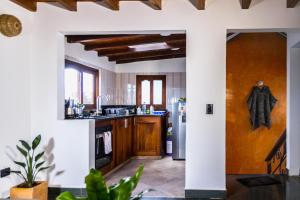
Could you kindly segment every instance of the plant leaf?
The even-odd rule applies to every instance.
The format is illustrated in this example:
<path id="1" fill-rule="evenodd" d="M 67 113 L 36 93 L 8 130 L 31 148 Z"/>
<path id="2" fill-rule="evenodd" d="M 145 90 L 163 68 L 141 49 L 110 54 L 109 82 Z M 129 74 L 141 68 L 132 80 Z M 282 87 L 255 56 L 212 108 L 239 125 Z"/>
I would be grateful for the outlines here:
<path id="1" fill-rule="evenodd" d="M 132 192 L 136 187 L 143 172 L 144 167 L 142 164 L 137 170 L 135 174 L 131 177 L 129 177 L 121 179 L 119 183 L 110 188 L 110 195 L 111 199 L 121 200 L 130 199 Z"/>
<path id="2" fill-rule="evenodd" d="M 43 167 L 38 170 L 38 172 L 44 171 L 45 170 L 51 167 L 49 166 L 45 167 Z"/>
<path id="3" fill-rule="evenodd" d="M 32 150 L 31 149 L 30 145 L 25 141 L 24 140 L 20 140 L 21 143 L 24 148 L 28 151 Z"/>
<path id="4" fill-rule="evenodd" d="M 60 194 L 56 199 L 57 200 L 77 200 L 77 199 L 72 193 L 68 192 L 64 192 Z"/>
<path id="5" fill-rule="evenodd" d="M 26 168 L 26 164 L 22 162 L 14 161 L 14 163 L 24 168 Z"/>
<path id="6" fill-rule="evenodd" d="M 85 177 L 86 188 L 88 196 L 88 200 L 110 200 L 109 191 L 107 187 L 104 179 L 100 171 L 93 169 L 91 169 L 89 175 Z"/>
<path id="7" fill-rule="evenodd" d="M 42 166 L 45 162 L 44 160 L 43 162 L 41 162 L 37 164 L 36 164 L 35 168 L 37 169 Z"/>
<path id="8" fill-rule="evenodd" d="M 139 200 L 143 198 L 141 197 L 145 196 L 143 195 L 149 192 L 156 191 L 153 189 L 147 189 L 149 190 L 145 190 L 134 196 L 135 197 L 130 198 L 130 200 Z"/>
<path id="9" fill-rule="evenodd" d="M 42 152 L 38 154 L 35 156 L 35 162 L 37 162 L 44 154 L 44 152 Z"/>
<path id="10" fill-rule="evenodd" d="M 38 146 L 40 143 L 41 139 L 41 135 L 39 135 L 33 140 L 32 145 L 32 149 L 35 150 Z"/>
<path id="11" fill-rule="evenodd" d="M 20 153 L 25 157 L 27 157 L 27 151 L 17 145 L 18 146 L 16 146 Z"/>

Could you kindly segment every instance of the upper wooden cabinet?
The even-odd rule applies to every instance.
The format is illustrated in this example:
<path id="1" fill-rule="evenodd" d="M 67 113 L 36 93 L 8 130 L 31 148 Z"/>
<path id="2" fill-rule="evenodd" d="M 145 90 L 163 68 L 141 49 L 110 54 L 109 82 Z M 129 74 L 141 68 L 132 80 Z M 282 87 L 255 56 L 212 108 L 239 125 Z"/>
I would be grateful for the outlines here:
<path id="1" fill-rule="evenodd" d="M 152 117 L 148 116 L 142 117 L 144 116 L 137 116 L 139 117 L 135 117 L 134 130 L 135 128 L 134 141 L 134 152 L 136 156 L 161 156 L 161 147 L 162 142 L 161 138 L 162 130 L 162 122 L 161 117 Z"/>

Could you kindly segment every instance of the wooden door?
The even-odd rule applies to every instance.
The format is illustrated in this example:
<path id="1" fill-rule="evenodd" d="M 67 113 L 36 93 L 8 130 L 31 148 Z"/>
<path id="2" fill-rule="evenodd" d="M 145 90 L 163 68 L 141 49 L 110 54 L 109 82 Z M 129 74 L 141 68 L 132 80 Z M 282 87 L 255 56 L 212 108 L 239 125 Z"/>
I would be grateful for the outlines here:
<path id="1" fill-rule="evenodd" d="M 135 128 L 134 143 L 134 147 L 135 155 L 140 156 L 160 156 L 161 142 L 160 140 L 161 136 L 161 127 L 160 118 L 158 117 L 136 117 L 135 120 Z"/>

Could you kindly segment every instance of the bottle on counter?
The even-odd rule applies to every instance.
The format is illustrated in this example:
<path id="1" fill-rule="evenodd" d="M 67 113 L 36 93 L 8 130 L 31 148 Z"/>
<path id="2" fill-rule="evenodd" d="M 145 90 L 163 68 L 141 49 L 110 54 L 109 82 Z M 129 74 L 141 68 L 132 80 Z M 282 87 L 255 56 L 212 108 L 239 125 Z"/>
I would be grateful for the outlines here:
<path id="1" fill-rule="evenodd" d="M 142 106 L 142 110 L 143 114 L 146 114 L 147 106 L 145 102 L 144 102 Z"/>
<path id="2" fill-rule="evenodd" d="M 154 112 L 154 106 L 152 104 L 150 107 L 150 114 L 153 114 Z"/>
<path id="3" fill-rule="evenodd" d="M 74 100 L 70 99 L 69 100 L 69 105 L 67 109 L 67 116 L 69 117 L 73 117 L 74 113 L 73 107 L 74 103 Z"/>
<path id="4" fill-rule="evenodd" d="M 142 114 L 142 112 L 141 107 L 138 107 L 137 109 L 137 113 L 138 115 Z"/>

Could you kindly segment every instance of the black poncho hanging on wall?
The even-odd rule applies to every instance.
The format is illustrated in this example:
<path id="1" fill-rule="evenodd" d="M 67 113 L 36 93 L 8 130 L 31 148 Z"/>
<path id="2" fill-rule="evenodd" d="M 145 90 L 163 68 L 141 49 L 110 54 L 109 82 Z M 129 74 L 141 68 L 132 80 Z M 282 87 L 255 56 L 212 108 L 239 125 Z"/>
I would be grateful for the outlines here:
<path id="1" fill-rule="evenodd" d="M 277 101 L 277 100 L 272 94 L 268 86 L 267 86 L 261 85 L 263 86 L 254 86 L 250 95 L 247 102 L 251 117 L 251 124 L 253 129 L 256 129 L 262 125 L 267 126 L 265 127 L 271 128 L 271 113 Z"/>

